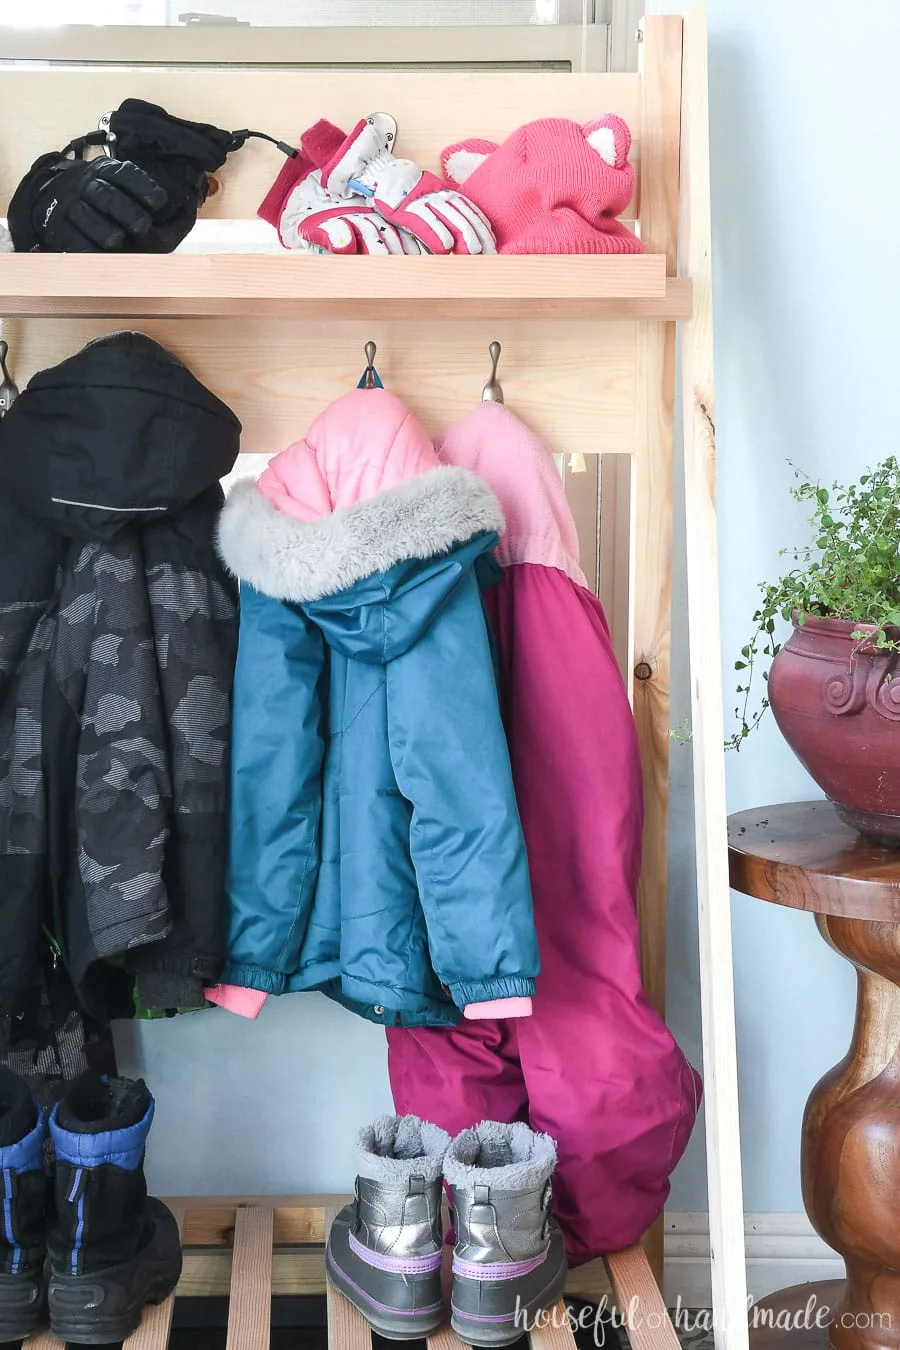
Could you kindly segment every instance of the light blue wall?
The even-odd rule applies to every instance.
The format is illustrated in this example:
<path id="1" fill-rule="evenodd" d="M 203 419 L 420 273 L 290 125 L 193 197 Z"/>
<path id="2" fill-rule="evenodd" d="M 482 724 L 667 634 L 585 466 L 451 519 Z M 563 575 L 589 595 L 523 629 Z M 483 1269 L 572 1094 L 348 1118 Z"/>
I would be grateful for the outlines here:
<path id="1" fill-rule="evenodd" d="M 157 1113 L 148 1153 L 148 1183 L 157 1194 L 239 1194 L 344 1192 L 352 1186 L 353 1138 L 360 1124 L 391 1107 L 387 1078 L 384 1033 L 317 994 L 294 994 L 270 1001 L 255 1024 L 219 1010 L 138 1026 L 126 1026 L 118 1039 L 120 1070 L 143 1075 L 157 1098 Z"/>
<path id="2" fill-rule="evenodd" d="M 780 548 L 803 537 L 803 516 L 787 495 L 790 457 L 815 476 L 856 476 L 871 460 L 896 451 L 900 408 L 900 334 L 895 307 L 900 291 L 900 255 L 897 248 L 899 85 L 894 54 L 900 34 L 900 7 L 892 0 L 871 0 L 863 7 L 812 0 L 709 0 L 711 145 L 715 300 L 716 384 L 722 603 L 727 710 L 735 706 L 733 659 L 749 636 L 757 581 L 778 575 Z M 813 1082 L 847 1050 L 855 995 L 852 971 L 818 938 L 812 918 L 735 895 L 733 914 L 745 1210 L 800 1211 L 798 1144 L 803 1104 Z M 696 929 L 689 829 L 689 747 L 673 749 L 674 808 L 670 957 L 670 1019 L 685 1045 L 698 1054 Z M 730 810 L 819 795 L 770 720 L 727 764 Z M 705 1208 L 703 1137 L 699 1130 L 675 1181 L 671 1206 L 677 1210 Z M 687 709 L 684 667 L 678 671 L 676 720 Z"/>
<path id="3" fill-rule="evenodd" d="M 869 460 L 895 449 L 900 415 L 900 250 L 897 243 L 900 11 L 897 0 L 872 0 L 858 7 L 819 0 L 710 0 L 711 92 L 718 426 L 723 615 L 729 709 L 733 656 L 747 639 L 758 579 L 776 575 L 779 547 L 801 536 L 802 519 L 787 497 L 789 455 L 813 474 L 856 474 Z M 256 1026 L 218 1012 L 126 1030 L 121 1043 L 122 1067 L 146 1074 L 159 1098 L 159 1116 L 151 1153 L 151 1183 L 163 1193 L 343 1189 L 349 1183 L 352 1134 L 360 1121 L 388 1105 L 382 1034 L 315 996 L 294 995 L 266 1008 Z M 853 975 L 819 940 L 811 918 L 735 896 L 733 907 L 746 1209 L 799 1211 L 798 1140 L 803 1101 L 813 1082 L 846 1048 L 853 1007 Z M 670 962 L 670 1019 L 685 1048 L 700 1062 L 690 791 L 690 748 L 673 746 Z M 809 781 L 770 721 L 728 765 L 731 810 L 812 795 Z M 703 1136 L 699 1129 L 675 1181 L 672 1206 L 676 1211 L 705 1208 Z M 687 710 L 684 663 L 675 669 L 675 723 Z M 683 643 L 683 590 L 680 586 L 675 644 Z"/>

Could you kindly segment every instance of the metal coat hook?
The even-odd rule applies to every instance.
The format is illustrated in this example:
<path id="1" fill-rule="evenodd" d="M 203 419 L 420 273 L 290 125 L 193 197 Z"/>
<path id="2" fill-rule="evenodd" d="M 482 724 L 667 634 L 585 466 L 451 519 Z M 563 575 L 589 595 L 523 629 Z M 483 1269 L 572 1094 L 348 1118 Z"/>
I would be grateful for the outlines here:
<path id="1" fill-rule="evenodd" d="M 502 348 L 500 342 L 492 341 L 489 347 L 489 353 L 492 363 L 490 378 L 483 388 L 482 399 L 484 403 L 491 402 L 504 403 L 504 397 L 502 387 L 497 378 L 497 370 Z"/>
<path id="2" fill-rule="evenodd" d="M 363 389 L 384 388 L 383 384 L 374 364 L 377 349 L 374 341 L 370 341 L 365 344 L 364 350 L 367 364 L 356 388 Z"/>
<path id="3" fill-rule="evenodd" d="M 19 394 L 19 390 L 12 378 L 7 367 L 7 358 L 9 350 L 8 343 L 0 338 L 0 372 L 2 372 L 2 382 L 0 382 L 0 417 L 4 417 Z"/>
<path id="4" fill-rule="evenodd" d="M 114 133 L 110 131 L 111 112 L 106 112 L 100 118 L 98 122 L 98 130 L 106 134 L 106 140 L 101 147 L 101 153 L 105 156 L 111 158 L 115 158 L 115 152 L 114 147 L 116 138 Z"/>

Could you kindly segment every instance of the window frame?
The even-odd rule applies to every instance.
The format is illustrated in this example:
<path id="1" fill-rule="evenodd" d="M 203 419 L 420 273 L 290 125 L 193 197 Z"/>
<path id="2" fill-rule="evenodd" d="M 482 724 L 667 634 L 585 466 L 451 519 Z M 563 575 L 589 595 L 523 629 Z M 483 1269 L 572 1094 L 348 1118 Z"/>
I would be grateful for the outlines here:
<path id="1" fill-rule="evenodd" d="M 111 65 L 229 65 L 288 68 L 347 67 L 539 68 L 576 71 L 635 70 L 637 65 L 636 27 L 646 0 L 558 0 L 560 21 L 553 24 L 461 26 L 400 26 L 282 27 L 214 25 L 71 25 L 34 29 L 0 26 L 0 61 Z M 585 29 L 581 21 L 586 9 L 589 21 Z M 165 0 L 145 0 L 152 5 Z"/>

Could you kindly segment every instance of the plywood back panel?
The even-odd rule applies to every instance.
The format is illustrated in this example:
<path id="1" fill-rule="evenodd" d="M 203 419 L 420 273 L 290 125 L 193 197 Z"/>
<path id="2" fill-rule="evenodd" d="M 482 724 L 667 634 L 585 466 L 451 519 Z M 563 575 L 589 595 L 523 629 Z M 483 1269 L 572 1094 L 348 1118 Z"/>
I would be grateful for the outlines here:
<path id="1" fill-rule="evenodd" d="M 503 347 L 499 373 L 509 407 L 540 434 L 555 452 L 588 454 L 607 453 L 630 454 L 634 448 L 636 323 L 564 322 L 372 323 L 314 321 L 138 320 L 132 325 L 165 344 L 234 409 L 244 425 L 243 451 L 276 453 L 301 436 L 326 405 L 357 383 L 365 364 L 364 343 L 371 338 L 378 345 L 376 364 L 386 386 L 409 403 L 431 433 L 445 429 L 476 406 L 490 372 L 489 342 L 498 339 Z M 91 340 L 120 326 L 107 320 L 8 319 L 2 331 L 9 342 L 14 374 L 21 388 L 34 371 L 63 359 Z"/>
<path id="2" fill-rule="evenodd" d="M 38 154 L 61 148 L 77 135 L 96 129 L 99 118 L 130 95 L 161 104 L 174 114 L 231 129 L 252 127 L 296 145 L 300 133 L 322 116 L 349 130 L 359 118 L 375 110 L 387 110 L 398 120 L 398 152 L 437 172 L 440 151 L 453 142 L 475 136 L 499 142 L 522 123 L 543 116 L 567 116 L 583 122 L 604 112 L 616 112 L 627 120 L 634 136 L 634 163 L 640 159 L 640 86 L 636 74 L 322 72 L 158 69 L 58 69 L 12 70 L 0 72 L 0 205 L 4 210 L 12 191 Z M 265 142 L 253 141 L 231 156 L 221 174 L 223 190 L 209 199 L 204 214 L 233 219 L 252 218 L 285 159 L 278 150 Z M 638 209 L 633 203 L 624 214 L 633 217 Z"/>

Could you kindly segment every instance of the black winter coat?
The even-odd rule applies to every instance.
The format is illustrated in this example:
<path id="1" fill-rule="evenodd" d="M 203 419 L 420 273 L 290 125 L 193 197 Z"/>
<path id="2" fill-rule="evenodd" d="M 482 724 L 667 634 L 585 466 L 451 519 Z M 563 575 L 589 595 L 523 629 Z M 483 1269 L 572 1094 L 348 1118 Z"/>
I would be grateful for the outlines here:
<path id="1" fill-rule="evenodd" d="M 223 496 L 219 480 L 235 464 L 241 428 L 237 418 L 171 354 L 141 333 L 119 333 L 95 342 L 55 368 L 37 374 L 0 424 L 0 1014 L 13 1012 L 36 982 L 42 947 L 57 942 L 85 1009 L 104 1019 L 134 1014 L 134 994 L 145 1008 L 187 1007 L 203 1002 L 202 986 L 217 979 L 222 962 L 231 696 L 237 625 L 235 589 L 214 552 L 214 531 Z"/>

